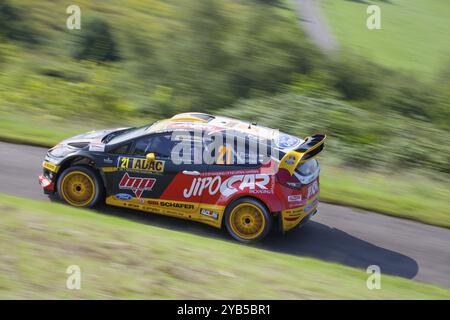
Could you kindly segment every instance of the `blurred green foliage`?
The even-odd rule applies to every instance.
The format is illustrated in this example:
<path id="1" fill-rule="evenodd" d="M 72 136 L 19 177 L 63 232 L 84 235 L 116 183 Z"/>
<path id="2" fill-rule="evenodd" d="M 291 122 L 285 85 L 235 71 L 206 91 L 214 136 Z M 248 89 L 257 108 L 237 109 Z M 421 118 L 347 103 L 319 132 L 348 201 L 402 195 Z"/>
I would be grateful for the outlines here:
<path id="1" fill-rule="evenodd" d="M 103 20 L 98 18 L 94 18 L 87 22 L 85 27 L 86 31 L 79 33 L 79 36 L 73 41 L 72 56 L 77 59 L 83 59 L 97 61 L 115 61 L 120 59 L 116 43 L 111 33 L 110 26 Z"/>
<path id="2" fill-rule="evenodd" d="M 29 10 L 20 9 L 23 2 L 0 0 L 0 39 L 0 116 L 7 118 L 17 114 L 42 114 L 72 122 L 93 120 L 120 125 L 133 119 L 150 121 L 184 111 L 199 111 L 215 113 L 251 120 L 301 136 L 324 131 L 329 135 L 330 157 L 335 157 L 344 165 L 370 170 L 380 168 L 390 171 L 415 169 L 449 173 L 450 74 L 444 72 L 432 80 L 423 80 L 403 72 L 385 69 L 365 58 L 345 50 L 331 57 L 322 55 L 308 40 L 299 26 L 295 13 L 284 5 L 272 1 L 208 0 L 190 1 L 184 0 L 104 1 L 100 4 L 85 0 L 78 1 L 82 11 L 82 30 L 66 30 L 65 25 L 67 3 L 61 0 L 34 2 L 27 0 Z M 17 41 L 38 34 L 41 40 L 30 48 L 26 41 Z"/>
<path id="3" fill-rule="evenodd" d="M 39 41 L 34 30 L 30 30 L 27 22 L 26 11 L 22 8 L 18 6 L 14 6 L 10 4 L 7 0 L 0 0 L 0 41 L 4 37 L 4 39 L 21 41 L 31 43 L 35 43 Z"/>
<path id="4" fill-rule="evenodd" d="M 241 101 L 232 109 L 221 110 L 224 115 L 256 121 L 260 124 L 275 128 L 280 128 L 294 135 L 303 136 L 317 132 L 323 132 L 330 136 L 326 148 L 330 150 L 329 155 L 334 155 L 340 159 L 342 164 L 366 170 L 381 169 L 386 172 L 399 170 L 427 169 L 449 173 L 450 153 L 450 148 L 447 142 L 450 137 L 448 131 L 439 129 L 432 125 L 428 121 L 406 117 L 394 110 L 374 107 L 365 109 L 354 106 L 350 103 L 331 98 L 323 99 L 290 93 L 286 93 L 268 98 L 264 98 Z"/>

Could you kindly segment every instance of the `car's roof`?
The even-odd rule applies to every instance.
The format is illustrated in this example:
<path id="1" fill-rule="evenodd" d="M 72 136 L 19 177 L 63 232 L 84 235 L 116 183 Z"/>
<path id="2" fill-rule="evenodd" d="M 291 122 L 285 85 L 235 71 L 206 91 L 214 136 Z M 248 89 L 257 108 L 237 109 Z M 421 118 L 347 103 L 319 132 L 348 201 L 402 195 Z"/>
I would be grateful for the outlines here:
<path id="1" fill-rule="evenodd" d="M 162 120 L 155 123 L 147 129 L 147 133 L 181 130 L 194 130 L 205 131 L 209 133 L 225 131 L 226 130 L 253 136 L 262 137 L 269 139 L 273 136 L 276 130 L 269 128 L 253 124 L 243 121 L 222 116 L 217 116 L 201 113 L 182 113 L 184 114 L 179 114 L 169 119 Z"/>
<path id="2" fill-rule="evenodd" d="M 221 132 L 233 133 L 235 136 L 244 138 L 251 136 L 262 139 L 273 140 L 276 138 L 282 137 L 285 142 L 287 138 L 292 141 L 288 144 L 280 145 L 280 149 L 285 149 L 301 143 L 303 140 L 286 134 L 280 133 L 277 130 L 254 124 L 240 120 L 222 116 L 215 116 L 203 113 L 195 112 L 177 114 L 169 119 L 160 120 L 150 126 L 139 128 L 135 132 L 131 133 L 128 139 L 148 135 L 146 134 L 171 132 L 179 130 L 184 131 L 201 131 L 210 134 Z"/>

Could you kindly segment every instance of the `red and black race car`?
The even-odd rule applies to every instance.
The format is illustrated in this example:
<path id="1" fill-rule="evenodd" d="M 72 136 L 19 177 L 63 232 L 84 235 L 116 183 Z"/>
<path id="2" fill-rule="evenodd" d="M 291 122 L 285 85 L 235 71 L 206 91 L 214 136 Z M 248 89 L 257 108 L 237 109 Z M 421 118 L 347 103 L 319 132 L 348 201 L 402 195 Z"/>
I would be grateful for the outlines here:
<path id="1" fill-rule="evenodd" d="M 94 131 L 65 140 L 49 150 L 43 163 L 44 170 L 38 181 L 46 194 L 56 194 L 68 204 L 78 207 L 91 207 L 103 200 L 110 205 L 162 214 L 200 222 L 219 228 L 225 226 L 232 237 L 242 242 L 250 242 L 262 239 L 277 222 L 284 232 L 304 223 L 317 211 L 319 192 L 319 165 L 315 157 L 323 150 L 325 135 L 318 134 L 302 139 L 264 127 L 238 120 L 200 113 L 186 113 L 142 127 Z"/>

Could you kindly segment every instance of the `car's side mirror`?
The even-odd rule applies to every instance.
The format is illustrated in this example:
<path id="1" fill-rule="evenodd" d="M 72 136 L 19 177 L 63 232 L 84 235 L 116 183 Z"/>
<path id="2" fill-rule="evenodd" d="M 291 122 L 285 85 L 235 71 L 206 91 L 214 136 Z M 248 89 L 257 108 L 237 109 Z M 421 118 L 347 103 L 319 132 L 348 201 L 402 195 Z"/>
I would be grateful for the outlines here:
<path id="1" fill-rule="evenodd" d="M 150 162 L 156 161 L 155 160 L 156 158 L 155 153 L 151 152 L 152 153 L 148 153 L 146 156 L 146 160 Z"/>

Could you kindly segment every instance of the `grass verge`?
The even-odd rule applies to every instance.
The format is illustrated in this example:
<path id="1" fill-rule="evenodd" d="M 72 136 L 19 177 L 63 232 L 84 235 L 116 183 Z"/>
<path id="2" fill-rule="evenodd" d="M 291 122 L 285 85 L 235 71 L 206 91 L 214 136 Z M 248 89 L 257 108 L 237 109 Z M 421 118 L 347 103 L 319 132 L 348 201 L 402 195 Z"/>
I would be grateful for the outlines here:
<path id="1" fill-rule="evenodd" d="M 343 46 L 351 48 L 358 53 L 388 67 L 412 71 L 420 75 L 432 75 L 440 71 L 442 62 L 447 62 L 450 51 L 450 25 L 447 20 L 450 15 L 450 5 L 447 1 L 431 0 L 360 1 L 332 0 L 321 0 L 320 4 L 338 40 Z M 370 4 L 378 5 L 381 10 L 381 30 L 369 30 L 366 26 L 366 22 L 369 15 L 365 12 Z"/>
<path id="2" fill-rule="evenodd" d="M 313 259 L 274 253 L 226 241 L 206 238 L 190 234 L 160 228 L 61 205 L 0 195 L 1 230 L 0 237 L 0 299 L 38 299 L 71 298 L 106 299 L 110 298 L 153 299 L 450 299 L 450 291 L 435 286 L 389 276 L 382 276 L 382 290 L 368 290 L 366 286 L 367 273 L 359 270 Z M 67 268 L 71 265 L 78 265 L 81 269 L 81 290 L 66 290 Z"/>

